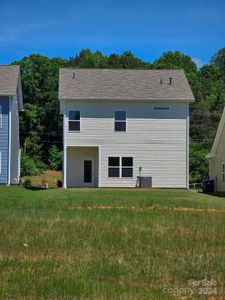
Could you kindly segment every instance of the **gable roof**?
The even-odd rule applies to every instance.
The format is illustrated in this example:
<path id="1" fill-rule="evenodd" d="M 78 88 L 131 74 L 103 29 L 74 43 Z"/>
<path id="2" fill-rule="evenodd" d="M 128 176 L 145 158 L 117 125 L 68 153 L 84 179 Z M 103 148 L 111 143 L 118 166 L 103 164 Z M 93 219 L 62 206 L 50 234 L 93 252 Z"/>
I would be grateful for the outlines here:
<path id="1" fill-rule="evenodd" d="M 222 137 L 223 132 L 225 124 L 225 108 L 224 108 L 221 119 L 220 120 L 216 135 L 214 140 L 212 148 L 210 154 L 209 154 L 205 157 L 209 159 L 215 157 L 216 155 L 217 149 L 219 144 Z"/>
<path id="2" fill-rule="evenodd" d="M 0 95 L 3 96 L 14 96 L 18 95 L 18 99 L 19 109 L 21 110 L 23 109 L 22 90 L 21 85 L 20 70 L 20 66 L 18 65 L 0 65 Z"/>
<path id="3" fill-rule="evenodd" d="M 89 69 L 67 68 L 61 68 L 59 72 L 59 99 L 108 99 L 117 100 L 124 99 L 155 100 L 185 100 L 194 101 L 194 97 L 191 90 L 183 70 L 151 70 L 105 69 Z M 172 79 L 172 84 L 169 84 L 170 76 Z"/>

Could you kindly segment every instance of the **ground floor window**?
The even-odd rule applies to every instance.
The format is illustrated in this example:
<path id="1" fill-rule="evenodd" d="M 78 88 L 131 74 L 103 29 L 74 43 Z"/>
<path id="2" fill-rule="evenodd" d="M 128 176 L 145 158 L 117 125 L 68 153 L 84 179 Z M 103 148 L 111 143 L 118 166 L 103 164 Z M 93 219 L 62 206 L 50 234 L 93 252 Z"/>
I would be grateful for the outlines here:
<path id="1" fill-rule="evenodd" d="M 133 177 L 133 158 L 131 157 L 122 157 L 122 177 Z"/>
<path id="2" fill-rule="evenodd" d="M 108 177 L 114 177 L 121 178 L 121 177 L 125 178 L 129 177 L 127 178 L 133 177 L 133 157 L 108 157 Z"/>

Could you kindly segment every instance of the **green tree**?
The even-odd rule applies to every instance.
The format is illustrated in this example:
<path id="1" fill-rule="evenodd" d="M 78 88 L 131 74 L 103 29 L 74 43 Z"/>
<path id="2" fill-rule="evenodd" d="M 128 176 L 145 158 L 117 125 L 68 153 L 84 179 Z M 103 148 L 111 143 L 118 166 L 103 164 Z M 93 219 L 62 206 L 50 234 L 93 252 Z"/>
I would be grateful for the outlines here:
<path id="1" fill-rule="evenodd" d="M 196 103 L 197 102 L 201 101 L 202 97 L 202 88 L 201 84 L 199 80 L 199 76 L 197 72 L 196 73 L 192 72 L 186 74 L 187 78 L 192 90 L 193 94 L 195 98 Z"/>
<path id="2" fill-rule="evenodd" d="M 204 157 L 208 154 L 208 150 L 203 148 L 197 143 L 196 143 L 191 140 L 190 141 L 190 146 L 189 144 L 190 154 L 190 164 L 189 168 L 190 176 L 190 182 L 193 183 L 202 182 L 203 179 L 207 179 L 209 176 L 208 162 L 206 158 Z"/>
<path id="3" fill-rule="evenodd" d="M 52 145 L 50 149 L 49 150 L 49 157 L 48 161 L 49 165 L 52 170 L 60 170 L 62 166 L 62 156 L 57 146 L 56 145 Z"/>
<path id="4" fill-rule="evenodd" d="M 104 57 L 100 51 L 93 52 L 92 53 L 90 49 L 82 49 L 79 54 L 74 57 L 76 58 L 70 58 L 69 62 L 67 64 L 68 66 L 73 67 L 92 68 L 104 68 L 106 65 L 106 57 Z"/>
<path id="5" fill-rule="evenodd" d="M 132 51 L 125 51 L 120 57 L 120 66 L 121 64 L 122 68 L 129 69 L 150 69 L 152 67 L 151 64 L 143 62 L 141 59 L 135 57 L 131 52 Z"/>
<path id="6" fill-rule="evenodd" d="M 57 144 L 58 148 L 60 149 L 62 142 L 62 120 L 59 114 L 58 87 L 58 76 L 59 68 L 66 65 L 67 61 L 60 58 L 55 58 L 49 59 L 48 57 L 37 54 L 32 54 L 26 57 L 12 64 L 19 64 L 21 68 L 22 87 L 23 91 L 24 111 L 20 117 L 20 131 L 21 143 L 27 156 L 37 161 L 39 166 L 43 166 L 48 163 L 48 151 L 53 143 Z"/>
<path id="7" fill-rule="evenodd" d="M 187 73 L 191 73 L 191 72 L 195 73 L 197 71 L 197 67 L 196 65 L 189 56 L 181 53 L 182 52 L 176 51 L 174 52 L 170 51 L 166 51 L 168 52 L 164 52 L 161 56 L 153 62 L 153 68 L 160 69 L 182 69 Z"/>
<path id="8" fill-rule="evenodd" d="M 33 176 L 40 175 L 40 171 L 37 166 L 34 160 L 27 155 L 27 154 L 23 152 L 25 151 L 21 151 L 21 176 Z"/>
<path id="9" fill-rule="evenodd" d="M 20 116 L 20 130 L 21 144 L 23 151 L 23 170 L 34 170 L 33 175 L 37 169 L 43 170 L 46 166 L 55 169 L 61 168 L 58 164 L 61 160 L 60 151 L 62 147 L 62 119 L 59 113 L 58 88 L 58 72 L 60 67 L 66 66 L 85 68 L 115 68 L 138 69 L 159 69 L 163 68 L 178 69 L 182 68 L 185 71 L 196 100 L 190 107 L 190 135 L 192 139 L 190 146 L 190 163 L 191 177 L 195 181 L 200 180 L 206 176 L 206 169 L 207 163 L 204 158 L 205 153 L 209 152 L 213 142 L 225 102 L 225 48 L 221 48 L 217 53 L 213 55 L 210 63 L 197 70 L 196 64 L 192 61 L 190 57 L 178 51 L 173 52 L 169 51 L 165 52 L 157 59 L 153 63 L 145 62 L 133 55 L 130 51 L 126 51 L 120 55 L 114 53 L 108 56 L 104 56 L 100 51 L 93 52 L 88 49 L 83 49 L 73 58 L 66 60 L 57 57 L 50 59 L 48 57 L 37 54 L 32 54 L 14 63 L 20 64 L 21 68 L 24 105 L 24 111 Z M 203 163 L 203 168 L 199 163 L 199 161 Z M 31 173 L 31 171 L 24 171 L 24 173 Z"/>
<path id="10" fill-rule="evenodd" d="M 225 75 L 225 47 L 223 48 L 222 48 L 216 53 L 212 56 L 211 60 L 211 64 L 215 65 L 220 72 L 224 75 Z"/>

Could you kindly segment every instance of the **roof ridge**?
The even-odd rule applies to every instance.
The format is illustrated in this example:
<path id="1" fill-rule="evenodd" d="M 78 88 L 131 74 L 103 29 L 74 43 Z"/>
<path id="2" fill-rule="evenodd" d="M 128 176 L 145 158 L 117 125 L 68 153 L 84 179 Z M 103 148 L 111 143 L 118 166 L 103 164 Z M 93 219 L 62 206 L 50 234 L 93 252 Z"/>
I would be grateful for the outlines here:
<path id="1" fill-rule="evenodd" d="M 0 68 L 1 66 L 8 67 L 20 67 L 20 65 L 18 64 L 13 65 L 5 64 L 0 64 Z"/>
<path id="2" fill-rule="evenodd" d="M 62 67 L 58 69 L 61 70 L 65 69 L 78 70 L 91 70 L 89 71 L 98 70 L 106 70 L 115 71 L 119 70 L 128 71 L 159 71 L 157 72 L 162 71 L 181 71 L 185 72 L 184 71 L 181 67 L 181 69 L 143 69 L 139 68 L 141 69 L 134 68 L 136 69 L 128 68 L 130 69 L 126 68 L 90 68 L 74 67 Z"/>

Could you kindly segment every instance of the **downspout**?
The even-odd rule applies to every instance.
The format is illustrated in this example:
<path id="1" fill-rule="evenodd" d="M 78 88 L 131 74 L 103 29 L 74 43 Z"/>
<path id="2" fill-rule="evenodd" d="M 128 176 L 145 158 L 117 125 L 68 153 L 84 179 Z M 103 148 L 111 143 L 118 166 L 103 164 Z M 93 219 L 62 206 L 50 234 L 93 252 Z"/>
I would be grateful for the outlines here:
<path id="1" fill-rule="evenodd" d="M 65 108 L 65 104 L 63 100 L 63 188 L 67 188 L 67 154 L 66 137 L 66 119 Z"/>
<path id="2" fill-rule="evenodd" d="M 98 186 L 100 189 L 101 185 L 101 147 L 99 144 L 98 151 Z"/>
<path id="3" fill-rule="evenodd" d="M 18 175 L 17 182 L 18 180 L 17 184 L 18 183 L 20 182 L 21 168 L 21 149 L 19 149 L 18 162 Z"/>
<path id="4" fill-rule="evenodd" d="M 187 116 L 186 123 L 187 121 L 186 126 L 186 188 L 189 189 L 189 102 L 187 102 Z"/>
<path id="5" fill-rule="evenodd" d="M 13 99 L 11 95 L 9 98 L 9 107 L 8 124 L 8 174 L 7 185 L 10 185 L 11 169 L 11 113 L 12 99 Z"/>

